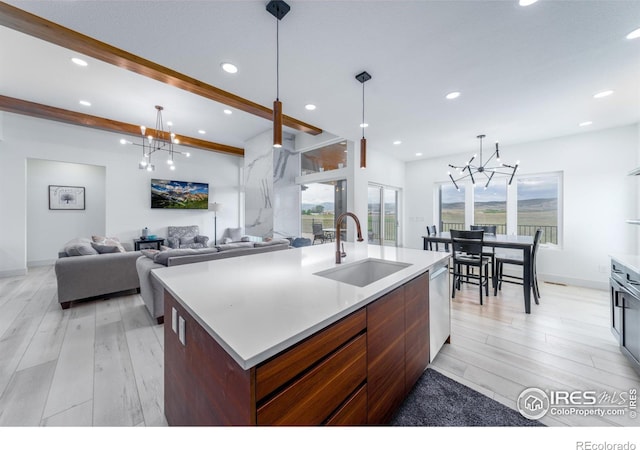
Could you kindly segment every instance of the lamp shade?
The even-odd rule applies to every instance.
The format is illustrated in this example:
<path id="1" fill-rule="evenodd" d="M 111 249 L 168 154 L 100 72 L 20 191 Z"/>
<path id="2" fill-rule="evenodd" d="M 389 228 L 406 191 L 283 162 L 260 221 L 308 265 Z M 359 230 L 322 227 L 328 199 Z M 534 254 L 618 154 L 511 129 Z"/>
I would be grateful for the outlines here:
<path id="1" fill-rule="evenodd" d="M 213 203 L 209 203 L 208 209 L 209 211 L 218 212 L 220 211 L 222 206 L 220 203 L 214 202 Z"/>

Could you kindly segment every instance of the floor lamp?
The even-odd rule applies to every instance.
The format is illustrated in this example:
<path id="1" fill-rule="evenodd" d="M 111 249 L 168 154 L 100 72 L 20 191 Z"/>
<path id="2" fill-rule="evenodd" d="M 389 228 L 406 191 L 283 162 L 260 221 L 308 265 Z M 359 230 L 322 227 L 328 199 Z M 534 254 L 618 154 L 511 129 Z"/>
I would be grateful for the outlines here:
<path id="1" fill-rule="evenodd" d="M 214 245 L 218 244 L 217 243 L 217 212 L 220 211 L 222 205 L 219 203 L 215 202 L 213 203 L 209 203 L 209 211 L 213 211 L 214 213 Z"/>

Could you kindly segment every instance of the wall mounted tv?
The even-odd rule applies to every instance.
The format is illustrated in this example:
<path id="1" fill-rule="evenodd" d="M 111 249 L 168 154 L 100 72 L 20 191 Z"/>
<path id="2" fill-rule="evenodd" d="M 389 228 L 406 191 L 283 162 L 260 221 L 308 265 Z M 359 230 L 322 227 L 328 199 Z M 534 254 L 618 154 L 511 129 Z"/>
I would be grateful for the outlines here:
<path id="1" fill-rule="evenodd" d="M 170 180 L 151 179 L 151 209 L 208 209 L 208 194 L 209 188 L 207 183 L 190 182 Z"/>

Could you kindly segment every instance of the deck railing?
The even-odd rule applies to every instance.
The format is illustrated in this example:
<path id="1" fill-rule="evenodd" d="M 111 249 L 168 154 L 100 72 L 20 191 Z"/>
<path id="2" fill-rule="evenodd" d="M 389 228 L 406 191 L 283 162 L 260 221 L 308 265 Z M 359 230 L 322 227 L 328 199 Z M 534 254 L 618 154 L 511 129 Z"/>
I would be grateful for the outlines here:
<path id="1" fill-rule="evenodd" d="M 519 235 L 534 236 L 537 229 L 543 229 L 543 234 L 540 243 L 547 243 L 558 244 L 558 227 L 550 225 L 517 225 L 517 234 Z M 441 228 L 442 231 L 457 230 L 466 230 L 465 223 L 443 222 Z M 480 225 L 496 225 L 496 234 L 506 234 L 506 224 L 477 224 Z"/>

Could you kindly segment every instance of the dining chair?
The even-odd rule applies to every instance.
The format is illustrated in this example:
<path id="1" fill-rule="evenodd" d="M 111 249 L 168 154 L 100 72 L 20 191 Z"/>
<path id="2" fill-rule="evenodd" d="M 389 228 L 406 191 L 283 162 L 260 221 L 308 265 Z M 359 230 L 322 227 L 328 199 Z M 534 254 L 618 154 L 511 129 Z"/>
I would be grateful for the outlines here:
<path id="1" fill-rule="evenodd" d="M 483 247 L 483 255 L 490 258 L 490 262 L 492 279 L 492 285 L 495 289 L 495 249 L 492 247 Z M 497 229 L 497 225 L 470 225 L 470 230 L 484 230 L 484 236 L 496 236 Z"/>
<path id="2" fill-rule="evenodd" d="M 315 244 L 316 240 L 320 240 L 322 244 L 323 243 L 325 242 L 325 234 L 323 229 L 323 225 L 320 223 L 312 223 L 313 240 L 311 244 Z"/>
<path id="3" fill-rule="evenodd" d="M 515 256 L 509 255 L 496 254 L 495 260 L 496 266 L 496 277 L 494 285 L 494 295 L 497 295 L 497 291 L 501 289 L 503 282 L 522 285 L 524 274 L 524 263 L 523 256 L 519 255 Z M 531 257 L 531 284 L 535 303 L 539 304 L 540 293 L 538 285 L 537 276 L 536 262 L 539 244 L 543 233 L 543 229 L 537 229 L 534 238 Z M 504 264 L 509 264 L 523 267 L 523 272 L 522 276 L 504 274 Z"/>
<path id="4" fill-rule="evenodd" d="M 434 236 L 437 234 L 437 230 L 436 225 L 432 225 L 430 226 L 426 226 L 428 236 Z M 434 250 L 434 248 L 435 248 L 437 252 L 438 247 L 438 243 L 428 242 L 428 250 Z"/>
<path id="5" fill-rule="evenodd" d="M 477 285 L 479 286 L 480 304 L 483 305 L 483 287 L 487 298 L 489 295 L 489 272 L 488 274 L 489 257 L 483 256 L 484 230 L 450 230 L 452 247 L 452 264 L 453 268 L 452 287 L 452 298 L 455 298 L 455 291 L 460 289 L 461 282 Z M 476 274 L 468 269 L 478 267 L 480 273 Z M 462 271 L 463 267 L 468 270 L 463 275 Z"/>

